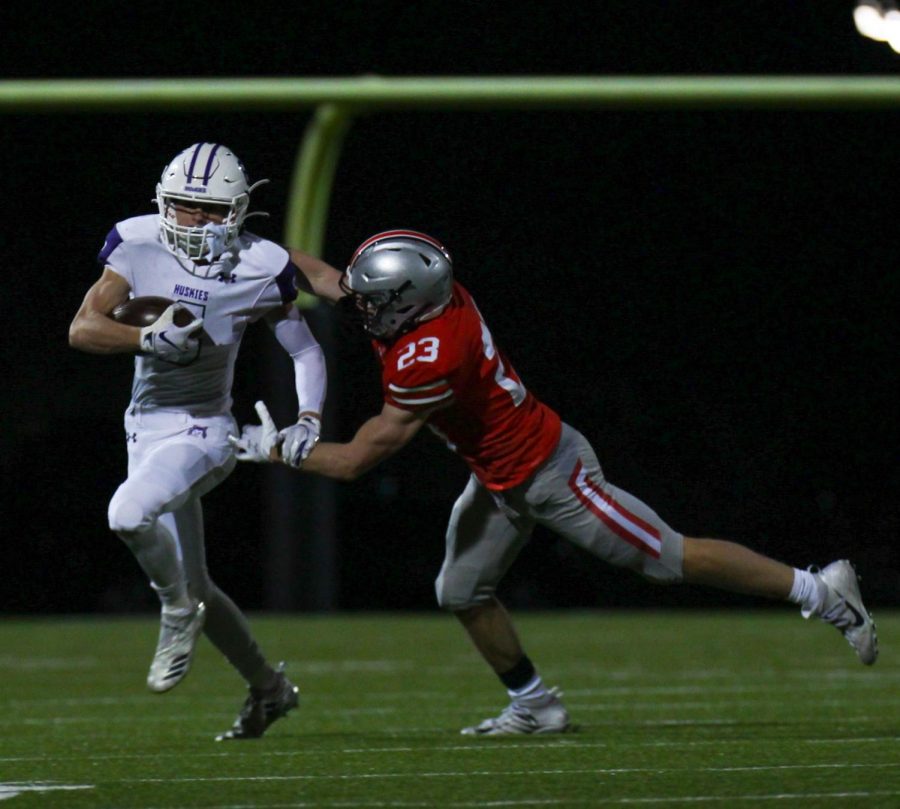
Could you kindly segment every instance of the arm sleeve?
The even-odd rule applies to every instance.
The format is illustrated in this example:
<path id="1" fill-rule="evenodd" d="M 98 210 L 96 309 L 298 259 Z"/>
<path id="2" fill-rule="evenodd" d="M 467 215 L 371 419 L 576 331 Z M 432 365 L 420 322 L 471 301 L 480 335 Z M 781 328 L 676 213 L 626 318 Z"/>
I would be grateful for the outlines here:
<path id="1" fill-rule="evenodd" d="M 277 340 L 292 358 L 294 365 L 295 384 L 298 401 L 298 413 L 310 411 L 321 415 L 327 386 L 327 374 L 324 353 L 308 326 L 295 307 L 291 307 L 288 316 L 275 322 L 273 329 Z"/>

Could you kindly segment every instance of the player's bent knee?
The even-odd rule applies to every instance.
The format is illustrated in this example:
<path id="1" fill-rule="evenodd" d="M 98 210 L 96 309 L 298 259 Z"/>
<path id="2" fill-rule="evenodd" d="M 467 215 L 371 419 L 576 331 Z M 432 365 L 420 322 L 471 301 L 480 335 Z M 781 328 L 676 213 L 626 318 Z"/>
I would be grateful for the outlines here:
<path id="1" fill-rule="evenodd" d="M 669 585 L 681 583 L 684 579 L 682 558 L 679 547 L 678 553 L 664 553 L 660 559 L 648 560 L 636 571 L 643 577 L 654 584 L 663 585 Z"/>
<path id="2" fill-rule="evenodd" d="M 449 571 L 443 570 L 435 582 L 435 588 L 438 605 L 443 609 L 453 612 L 463 611 L 478 606 L 487 602 L 493 597 L 495 587 L 480 586 L 474 571 L 461 571 L 454 569 Z"/>
<path id="3" fill-rule="evenodd" d="M 108 519 L 110 530 L 121 536 L 131 536 L 143 533 L 150 529 L 155 521 L 156 515 L 148 514 L 139 502 L 125 497 L 114 497 L 109 506 Z"/>
<path id="4" fill-rule="evenodd" d="M 438 594 L 438 606 L 443 609 L 450 612 L 462 612 L 483 603 L 486 599 L 463 598 L 458 597 L 439 591 Z"/>

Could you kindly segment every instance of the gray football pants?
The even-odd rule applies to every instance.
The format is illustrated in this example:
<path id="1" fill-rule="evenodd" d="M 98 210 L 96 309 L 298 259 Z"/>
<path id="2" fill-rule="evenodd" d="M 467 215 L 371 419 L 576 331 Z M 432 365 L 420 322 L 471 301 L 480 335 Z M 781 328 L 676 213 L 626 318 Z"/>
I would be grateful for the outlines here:
<path id="1" fill-rule="evenodd" d="M 497 586 L 528 540 L 536 524 L 542 525 L 613 566 L 628 568 L 656 582 L 669 583 L 682 580 L 683 538 L 642 501 L 606 482 L 591 444 L 576 430 L 564 423 L 560 442 L 548 461 L 525 483 L 501 493 L 489 491 L 473 475 L 453 507 L 446 535 L 446 555 L 435 586 L 439 605 L 450 610 L 460 610 L 488 601 L 494 594 Z"/>

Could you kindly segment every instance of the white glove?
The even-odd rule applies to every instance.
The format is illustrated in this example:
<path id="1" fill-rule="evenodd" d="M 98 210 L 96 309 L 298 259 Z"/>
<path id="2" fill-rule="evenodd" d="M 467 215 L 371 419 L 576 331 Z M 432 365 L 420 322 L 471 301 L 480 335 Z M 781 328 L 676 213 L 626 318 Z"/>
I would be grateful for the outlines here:
<path id="1" fill-rule="evenodd" d="M 227 439 L 234 449 L 237 461 L 266 462 L 271 461 L 270 452 L 278 444 L 279 436 L 276 426 L 264 402 L 259 401 L 254 405 L 261 421 L 261 425 L 244 425 L 240 438 L 230 434 Z"/>
<path id="2" fill-rule="evenodd" d="M 180 303 L 172 303 L 153 324 L 143 327 L 140 332 L 141 352 L 153 355 L 161 360 L 180 365 L 188 365 L 196 359 L 200 351 L 200 340 L 195 334 L 203 326 L 203 320 L 196 317 L 185 326 L 175 326 L 174 319 L 177 313 L 184 311 L 190 314 L 189 310 Z"/>
<path id="3" fill-rule="evenodd" d="M 321 421 L 313 415 L 305 415 L 300 417 L 297 423 L 280 431 L 278 435 L 281 442 L 281 451 L 284 462 L 293 467 L 299 469 L 319 440 Z"/>

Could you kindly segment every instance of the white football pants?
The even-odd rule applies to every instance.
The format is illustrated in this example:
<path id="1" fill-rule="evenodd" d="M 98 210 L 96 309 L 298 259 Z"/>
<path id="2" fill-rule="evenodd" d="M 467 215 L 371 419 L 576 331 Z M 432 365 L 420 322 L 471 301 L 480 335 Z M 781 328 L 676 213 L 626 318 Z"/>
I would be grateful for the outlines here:
<path id="1" fill-rule="evenodd" d="M 207 571 L 201 497 L 223 481 L 237 465 L 227 436 L 238 432 L 236 423 L 230 413 L 197 418 L 183 411 L 142 411 L 131 407 L 124 418 L 128 455 L 128 478 L 119 487 L 110 501 L 108 515 L 110 528 L 129 545 L 156 589 L 162 590 L 185 582 L 190 596 L 206 603 L 205 634 L 249 682 L 257 681 L 268 668 L 243 615 L 231 599 L 214 584 Z"/>

